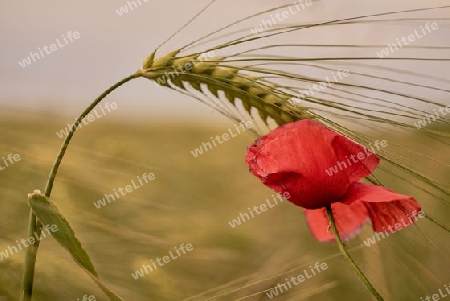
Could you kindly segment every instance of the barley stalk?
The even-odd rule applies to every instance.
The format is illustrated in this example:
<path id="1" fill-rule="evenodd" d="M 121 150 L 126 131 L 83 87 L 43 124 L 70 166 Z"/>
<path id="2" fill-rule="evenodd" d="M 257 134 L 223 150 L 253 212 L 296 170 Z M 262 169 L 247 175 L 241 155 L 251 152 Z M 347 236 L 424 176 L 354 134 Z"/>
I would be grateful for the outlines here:
<path id="1" fill-rule="evenodd" d="M 257 54 L 253 52 L 284 47 L 318 47 L 312 44 L 291 44 L 263 46 L 235 53 L 212 60 L 198 62 L 201 53 L 183 54 L 193 47 L 220 37 L 214 35 L 241 22 L 288 6 L 284 5 L 267 10 L 235 22 L 223 28 L 213 32 L 177 50 L 155 59 L 156 51 L 151 54 L 144 62 L 142 70 L 114 86 L 101 95 L 79 118 L 79 121 L 106 95 L 124 82 L 137 77 L 145 77 L 163 86 L 194 97 L 202 101 L 195 93 L 217 102 L 213 107 L 228 117 L 235 119 L 245 118 L 230 110 L 221 100 L 239 110 L 241 105 L 250 118 L 256 118 L 253 113 L 257 112 L 262 122 L 269 126 L 272 120 L 279 125 L 303 119 L 314 119 L 361 143 L 367 144 L 371 141 L 362 131 L 352 130 L 336 120 L 350 120 L 355 124 L 386 125 L 407 130 L 416 130 L 403 119 L 418 120 L 426 116 L 427 112 L 421 109 L 415 108 L 414 104 L 423 104 L 439 107 L 442 103 L 386 88 L 375 87 L 367 84 L 352 84 L 341 81 L 318 97 L 307 96 L 301 103 L 297 102 L 299 88 L 309 83 L 317 83 L 321 80 L 312 76 L 267 68 L 272 65 L 284 65 L 303 67 L 312 67 L 330 71 L 337 70 L 331 65 L 318 66 L 316 62 L 346 62 L 354 67 L 378 59 L 374 57 L 328 57 L 306 58 Z M 378 155 L 389 165 L 379 168 L 387 172 L 396 173 L 397 178 L 407 181 L 411 178 L 418 182 L 409 184 L 427 192 L 430 195 L 448 205 L 450 192 L 446 186 L 415 170 L 412 164 L 393 152 L 384 151 Z M 258 36 L 246 35 L 204 51 L 219 51 L 235 46 L 303 29 L 334 25 L 372 23 L 383 21 L 368 19 L 402 13 L 426 11 L 437 8 L 427 8 L 396 12 L 390 12 L 315 23 L 308 23 L 275 27 Z M 38 244 L 27 250 L 27 255 L 22 300 L 31 300 L 33 276 Z M 450 90 L 420 83 L 413 83 L 395 78 L 376 76 L 366 72 L 353 72 L 357 76 L 395 82 L 411 87 L 416 87 L 449 93 Z M 71 130 L 57 157 L 47 184 L 46 195 L 50 195 L 56 174 L 69 142 L 76 129 L 76 124 Z M 449 144 L 443 139 L 450 136 L 446 130 L 423 128 L 417 130 L 443 144 Z M 449 61 L 448 58 L 418 57 L 391 57 L 384 60 L 396 61 L 400 59 L 414 61 Z M 366 92 L 380 92 L 387 95 L 387 99 L 371 97 L 358 92 L 358 89 Z M 29 231 L 33 232 L 39 223 L 33 213 L 30 214 Z M 449 165 L 412 150 L 407 151 L 445 166 Z M 399 97 L 415 103 L 396 104 L 388 97 Z M 173 76 L 175 70 L 181 69 L 190 62 L 194 62 L 193 67 Z M 450 232 L 446 225 L 427 215 L 431 221 L 446 231 Z M 417 49 L 448 49 L 449 47 L 416 46 Z M 376 48 L 383 45 L 346 45 L 350 47 Z M 450 125 L 447 120 L 437 120 L 436 124 L 443 127 Z M 420 20 L 419 18 L 405 18 L 393 21 L 410 22 Z M 373 175 L 368 180 L 374 183 L 383 184 Z M 374 100 L 378 104 L 376 108 L 367 108 Z M 337 97 L 346 103 L 330 100 Z M 322 45 L 328 47 L 338 47 L 335 45 Z M 378 67 L 386 71 L 389 67 Z M 401 74 L 403 70 L 393 70 Z M 429 186 L 436 191 L 428 191 Z M 284 84 L 288 80 L 292 84 Z"/>

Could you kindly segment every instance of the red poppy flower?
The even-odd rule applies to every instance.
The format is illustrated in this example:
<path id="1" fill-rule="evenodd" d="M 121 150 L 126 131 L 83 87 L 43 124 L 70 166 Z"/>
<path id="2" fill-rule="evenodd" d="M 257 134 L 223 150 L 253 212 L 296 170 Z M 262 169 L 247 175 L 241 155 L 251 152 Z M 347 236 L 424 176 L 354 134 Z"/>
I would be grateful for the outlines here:
<path id="1" fill-rule="evenodd" d="M 312 120 L 302 120 L 278 127 L 267 135 L 259 138 L 249 149 L 245 158 L 251 173 L 257 177 L 266 185 L 279 193 L 288 192 L 290 196 L 289 201 L 304 208 L 307 222 L 312 233 L 319 241 L 329 241 L 334 240 L 334 236 L 329 230 L 329 222 L 326 212 L 326 206 L 330 205 L 335 219 L 338 230 L 342 239 L 347 240 L 357 235 L 365 222 L 370 218 L 374 232 L 380 232 L 389 231 L 394 233 L 393 227 L 398 230 L 412 224 L 421 209 L 419 204 L 412 197 L 399 194 L 382 187 L 357 182 L 361 179 L 371 174 L 379 163 L 379 158 L 365 147 L 331 130 Z"/>

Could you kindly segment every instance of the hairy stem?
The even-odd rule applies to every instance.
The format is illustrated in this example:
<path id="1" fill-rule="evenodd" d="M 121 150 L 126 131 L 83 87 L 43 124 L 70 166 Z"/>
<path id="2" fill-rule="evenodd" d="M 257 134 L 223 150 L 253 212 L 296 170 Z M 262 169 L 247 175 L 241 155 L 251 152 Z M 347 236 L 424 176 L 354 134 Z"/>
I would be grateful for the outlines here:
<path id="1" fill-rule="evenodd" d="M 142 76 L 141 72 L 137 70 L 137 72 L 123 79 L 112 86 L 105 91 L 81 113 L 72 126 L 60 149 L 60 150 L 52 167 L 45 189 L 45 194 L 48 198 L 50 196 L 57 173 L 59 167 L 65 154 L 71 140 L 80 123 L 106 96 L 119 87 L 131 80 Z M 31 301 L 32 296 L 34 273 L 39 243 L 37 239 L 35 244 L 29 244 L 26 251 L 25 260 L 25 266 L 21 294 L 21 301 Z M 39 237 L 41 233 L 42 224 L 37 218 L 35 214 L 30 210 L 28 229 L 28 236 L 32 238 L 35 234 Z"/>
<path id="2" fill-rule="evenodd" d="M 327 206 L 327 214 L 335 237 L 340 250 L 343 255 L 348 261 L 355 272 L 360 278 L 361 280 L 367 288 L 373 295 L 378 301 L 383 301 L 383 298 L 372 285 L 354 261 L 348 252 L 345 246 L 340 237 L 332 212 L 331 205 Z"/>

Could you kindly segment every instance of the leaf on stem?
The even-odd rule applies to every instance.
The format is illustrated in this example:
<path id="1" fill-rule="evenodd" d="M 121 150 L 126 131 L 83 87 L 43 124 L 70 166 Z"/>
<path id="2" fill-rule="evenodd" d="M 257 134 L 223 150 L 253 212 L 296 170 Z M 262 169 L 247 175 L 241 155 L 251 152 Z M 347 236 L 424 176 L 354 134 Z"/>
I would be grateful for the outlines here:
<path id="1" fill-rule="evenodd" d="M 100 279 L 97 272 L 94 267 L 89 256 L 82 246 L 69 223 L 54 204 L 50 201 L 51 200 L 39 191 L 36 191 L 28 195 L 29 204 L 35 214 L 42 224 L 52 227 L 53 225 L 57 225 L 57 231 L 53 232 L 53 228 L 51 228 L 53 237 L 69 252 L 77 264 L 86 271 L 93 280 L 108 297 L 110 300 L 117 301 L 121 301 L 122 299 L 109 289 Z"/>

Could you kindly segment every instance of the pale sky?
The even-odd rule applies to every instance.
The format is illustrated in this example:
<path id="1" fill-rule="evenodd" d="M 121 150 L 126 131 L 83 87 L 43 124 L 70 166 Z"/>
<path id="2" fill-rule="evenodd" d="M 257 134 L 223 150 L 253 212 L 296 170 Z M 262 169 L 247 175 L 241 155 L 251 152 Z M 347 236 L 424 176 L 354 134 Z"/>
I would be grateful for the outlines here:
<path id="1" fill-rule="evenodd" d="M 12 109 L 32 111 L 41 110 L 74 117 L 88 104 L 109 86 L 138 69 L 147 55 L 210 1 L 196 0 L 188 1 L 140 0 L 140 6 L 119 17 L 116 10 L 128 3 L 123 0 L 101 1 L 63 1 L 59 0 L 23 1 L 3 0 L 0 15 L 0 34 L 2 42 L 0 64 L 0 111 L 7 112 Z M 156 85 L 148 80 L 138 79 L 115 92 L 108 99 L 119 103 L 119 114 L 131 116 L 152 116 L 170 113 L 171 116 L 215 118 L 219 115 L 198 102 Z M 286 4 L 291 1 L 277 0 L 218 0 L 203 15 L 163 48 L 160 54 L 166 53 L 190 42 L 202 35 L 238 19 L 272 6 Z M 289 22 L 312 20 L 320 21 L 339 17 L 356 15 L 401 9 L 445 5 L 447 1 L 434 1 L 402 0 L 390 5 L 390 1 L 347 0 L 322 0 L 315 3 L 308 12 L 291 18 Z M 80 37 L 23 68 L 18 64 L 31 53 L 55 43 L 70 31 L 79 33 Z M 386 30 L 376 42 L 382 44 L 394 41 L 397 36 Z M 367 35 L 367 30 L 363 33 L 354 33 L 362 43 L 372 41 L 373 36 Z M 258 25 L 262 21 L 261 16 L 236 29 Z M 430 38 L 438 41 L 448 38 L 448 27 L 445 35 L 443 31 Z M 337 43 L 346 35 L 336 36 L 331 30 L 329 40 Z M 325 44 L 324 36 L 310 38 L 310 42 L 316 39 Z"/>

